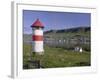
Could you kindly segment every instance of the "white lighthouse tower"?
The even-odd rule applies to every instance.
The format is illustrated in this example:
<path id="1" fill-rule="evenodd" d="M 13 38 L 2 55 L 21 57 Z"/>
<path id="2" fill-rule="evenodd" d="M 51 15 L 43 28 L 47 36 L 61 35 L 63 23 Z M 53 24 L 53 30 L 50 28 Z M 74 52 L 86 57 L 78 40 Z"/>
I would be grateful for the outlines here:
<path id="1" fill-rule="evenodd" d="M 32 28 L 32 53 L 35 53 L 41 55 L 44 53 L 43 44 L 43 30 L 44 26 L 43 25 L 38 18 L 31 26 Z"/>

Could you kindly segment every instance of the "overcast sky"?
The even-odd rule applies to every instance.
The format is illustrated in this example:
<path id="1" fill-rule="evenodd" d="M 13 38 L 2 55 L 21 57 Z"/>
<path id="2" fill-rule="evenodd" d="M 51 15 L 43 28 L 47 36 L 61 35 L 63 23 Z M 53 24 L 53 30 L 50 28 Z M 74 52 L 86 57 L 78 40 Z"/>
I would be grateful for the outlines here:
<path id="1" fill-rule="evenodd" d="M 70 12 L 57 12 L 43 11 L 35 11 L 31 10 L 33 11 L 29 10 L 23 10 L 23 28 L 24 34 L 28 34 L 32 33 L 32 30 L 30 26 L 35 22 L 38 17 L 39 19 L 43 24 L 44 26 L 44 31 L 50 30 L 53 29 L 57 29 L 55 30 L 60 29 L 65 29 L 74 27 L 85 26 L 90 26 L 91 24 L 91 14 L 89 13 L 78 13 L 72 12 L 74 13 Z"/>

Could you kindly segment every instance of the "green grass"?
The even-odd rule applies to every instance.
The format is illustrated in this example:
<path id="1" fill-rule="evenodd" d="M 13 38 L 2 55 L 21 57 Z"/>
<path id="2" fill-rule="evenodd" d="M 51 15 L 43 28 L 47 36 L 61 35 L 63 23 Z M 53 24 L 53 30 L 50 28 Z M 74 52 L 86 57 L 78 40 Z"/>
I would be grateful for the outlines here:
<path id="1" fill-rule="evenodd" d="M 32 56 L 31 53 L 31 45 L 25 44 L 22 46 L 24 47 L 23 50 L 23 55 L 24 53 L 23 58 L 23 63 L 24 65 L 29 64 L 28 61 L 29 60 L 31 59 L 36 60 L 40 60 L 41 65 L 45 68 L 49 68 L 62 67 L 67 67 L 82 66 L 90 66 L 90 52 L 83 51 L 85 52 L 82 53 L 76 52 L 71 50 L 67 50 L 62 48 L 57 48 L 45 46 L 44 49 L 44 55 L 36 55 L 36 54 Z"/>

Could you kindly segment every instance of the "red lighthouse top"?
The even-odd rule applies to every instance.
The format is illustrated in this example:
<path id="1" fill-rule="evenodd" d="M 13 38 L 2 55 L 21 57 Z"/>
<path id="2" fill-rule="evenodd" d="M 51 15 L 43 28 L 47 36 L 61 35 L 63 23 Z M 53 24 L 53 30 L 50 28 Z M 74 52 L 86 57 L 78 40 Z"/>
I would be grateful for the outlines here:
<path id="1" fill-rule="evenodd" d="M 44 28 L 44 26 L 40 21 L 38 18 L 31 26 L 33 28 L 38 28 L 36 27 L 40 28 Z"/>

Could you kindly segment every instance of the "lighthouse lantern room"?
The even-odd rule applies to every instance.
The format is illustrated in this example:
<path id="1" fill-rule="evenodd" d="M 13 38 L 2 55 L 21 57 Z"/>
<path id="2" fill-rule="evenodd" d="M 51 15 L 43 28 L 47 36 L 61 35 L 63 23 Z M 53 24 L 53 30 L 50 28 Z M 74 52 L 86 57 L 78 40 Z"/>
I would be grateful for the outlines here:
<path id="1" fill-rule="evenodd" d="M 32 30 L 32 53 L 35 53 L 41 55 L 44 53 L 43 44 L 43 30 L 44 26 L 40 21 L 38 18 L 31 26 Z"/>

